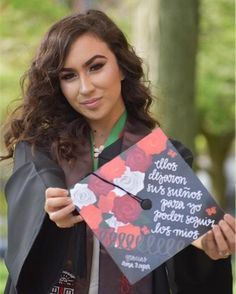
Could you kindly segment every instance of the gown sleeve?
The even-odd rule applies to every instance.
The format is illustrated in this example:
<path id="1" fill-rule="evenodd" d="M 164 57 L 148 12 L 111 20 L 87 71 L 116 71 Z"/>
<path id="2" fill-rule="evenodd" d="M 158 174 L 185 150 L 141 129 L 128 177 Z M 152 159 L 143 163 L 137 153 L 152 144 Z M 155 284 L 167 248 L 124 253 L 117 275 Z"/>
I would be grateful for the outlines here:
<path id="1" fill-rule="evenodd" d="M 57 227 L 48 217 L 44 210 L 45 194 L 46 187 L 55 187 L 66 188 L 64 178 L 64 174 L 60 167 L 49 157 L 47 153 L 37 150 L 31 151 L 31 146 L 25 142 L 21 142 L 16 147 L 15 153 L 13 174 L 8 181 L 5 188 L 5 193 L 8 206 L 8 247 L 5 260 L 9 273 L 9 279 L 7 284 L 10 289 L 16 289 L 18 294 L 49 293 L 49 289 L 57 277 L 59 269 L 61 269 L 65 260 L 71 229 L 62 229 Z M 9 293 L 14 293 L 10 290 Z"/>
<path id="2" fill-rule="evenodd" d="M 210 258 L 201 250 L 192 245 L 190 245 L 180 252 L 167 262 L 167 266 L 170 282 L 173 294 L 207 294 L 211 293 L 218 294 L 232 294 L 232 278 L 231 257 L 214 261 Z M 182 144 L 175 140 L 171 140 L 173 144 L 185 161 L 192 167 L 193 157 L 191 151 Z"/>

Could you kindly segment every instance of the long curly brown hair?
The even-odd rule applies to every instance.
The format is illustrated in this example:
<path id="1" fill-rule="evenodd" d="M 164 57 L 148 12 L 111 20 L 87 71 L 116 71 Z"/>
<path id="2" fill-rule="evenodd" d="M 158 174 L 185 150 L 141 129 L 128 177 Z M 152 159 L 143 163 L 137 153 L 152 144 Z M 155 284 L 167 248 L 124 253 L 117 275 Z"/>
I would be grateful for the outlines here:
<path id="1" fill-rule="evenodd" d="M 145 86 L 144 74 L 142 66 L 142 61 L 135 53 L 122 32 L 108 16 L 100 11 L 94 10 L 90 10 L 84 14 L 75 14 L 67 17 L 59 21 L 52 26 L 42 41 L 41 45 L 31 66 L 22 79 L 22 91 L 24 99 L 22 105 L 15 110 L 5 128 L 4 141 L 9 154 L 0 158 L 5 159 L 13 157 L 14 146 L 16 143 L 23 140 L 34 146 L 42 147 L 49 152 L 53 152 L 56 156 L 57 160 L 63 159 L 70 160 L 76 157 L 76 149 L 75 138 L 82 138 L 88 130 L 88 126 L 84 118 L 72 108 L 65 98 L 60 88 L 59 78 L 59 74 L 62 68 L 66 57 L 71 46 L 76 39 L 86 33 L 92 34 L 99 38 L 107 44 L 116 57 L 119 66 L 125 77 L 122 82 L 121 89 L 128 115 L 143 122 L 147 126 L 152 129 L 157 123 L 151 116 L 149 110 L 153 99 L 149 89 L 149 84 Z"/>

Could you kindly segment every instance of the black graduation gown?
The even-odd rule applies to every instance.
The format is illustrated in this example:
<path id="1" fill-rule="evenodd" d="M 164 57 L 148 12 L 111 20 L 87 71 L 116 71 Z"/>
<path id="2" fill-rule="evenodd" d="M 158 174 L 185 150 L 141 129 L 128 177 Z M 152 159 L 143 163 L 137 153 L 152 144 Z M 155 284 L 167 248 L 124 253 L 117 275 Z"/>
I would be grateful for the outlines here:
<path id="1" fill-rule="evenodd" d="M 6 264 L 9 271 L 9 276 L 6 288 L 4 294 L 48 294 L 51 288 L 57 279 L 65 263 L 70 239 L 74 232 L 74 228 L 66 229 L 60 229 L 54 223 L 50 221 L 47 215 L 44 211 L 45 191 L 46 187 L 57 187 L 66 188 L 64 174 L 62 170 L 51 158 L 49 154 L 36 149 L 34 155 L 32 155 L 31 148 L 27 143 L 22 142 L 17 145 L 15 153 L 15 164 L 13 174 L 7 184 L 5 192 L 8 204 L 8 248 L 6 258 Z M 201 251 L 190 245 L 185 249 L 167 262 L 166 268 L 160 267 L 156 270 L 153 276 L 154 288 L 159 290 L 154 293 L 165 294 L 169 292 L 163 284 L 166 284 L 167 276 L 163 270 L 168 269 L 168 282 L 173 294 L 198 293 L 207 294 L 211 293 L 218 294 L 232 294 L 232 278 L 230 262 L 230 258 L 218 261 L 214 261 L 209 258 Z M 190 153 L 179 143 L 174 141 L 175 146 L 184 158 L 190 163 L 191 159 Z M 104 156 L 106 162 L 110 156 L 115 155 L 114 150 L 111 145 L 108 149 L 108 157 Z"/>
<path id="2" fill-rule="evenodd" d="M 13 173 L 6 185 L 5 191 L 8 208 L 8 247 L 5 259 L 9 274 L 7 285 L 4 293 L 15 294 L 39 294 L 48 293 L 55 280 L 55 273 L 50 269 L 61 269 L 65 261 L 66 255 L 65 248 L 67 248 L 72 229 L 60 229 L 50 220 L 44 210 L 45 194 L 46 187 L 55 187 L 66 188 L 63 171 L 59 168 L 45 152 L 38 150 L 32 156 L 30 144 L 22 142 L 17 145 L 15 152 L 14 167 Z"/>

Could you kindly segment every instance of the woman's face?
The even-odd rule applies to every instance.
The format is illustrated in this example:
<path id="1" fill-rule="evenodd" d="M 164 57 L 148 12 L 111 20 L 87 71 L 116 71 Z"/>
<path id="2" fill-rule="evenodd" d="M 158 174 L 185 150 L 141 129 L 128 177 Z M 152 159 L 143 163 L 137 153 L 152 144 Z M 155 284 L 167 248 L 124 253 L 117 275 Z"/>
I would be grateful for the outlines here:
<path id="1" fill-rule="evenodd" d="M 65 97 L 74 109 L 85 117 L 87 121 L 91 124 L 102 122 L 104 124 L 111 124 L 124 112 L 124 104 L 121 92 L 121 82 L 123 75 L 117 63 L 116 57 L 108 47 L 106 43 L 94 36 L 89 34 L 85 34 L 78 38 L 72 45 L 70 49 L 63 68 L 59 76 L 61 89 Z"/>

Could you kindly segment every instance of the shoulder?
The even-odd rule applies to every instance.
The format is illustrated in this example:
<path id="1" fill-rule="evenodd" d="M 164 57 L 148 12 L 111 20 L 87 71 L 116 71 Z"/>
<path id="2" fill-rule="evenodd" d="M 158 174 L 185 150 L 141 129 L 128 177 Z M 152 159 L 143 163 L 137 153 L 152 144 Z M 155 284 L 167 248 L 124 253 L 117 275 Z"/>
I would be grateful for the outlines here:
<path id="1" fill-rule="evenodd" d="M 49 153 L 40 148 L 34 148 L 28 143 L 23 141 L 16 144 L 14 155 L 14 162 L 13 171 L 5 186 L 5 191 L 6 195 L 12 194 L 15 195 L 17 186 L 20 191 L 21 187 L 23 190 L 29 188 L 29 185 L 33 189 L 39 189 L 40 186 L 43 191 L 46 187 L 60 187 L 64 188 L 65 186 L 64 172 L 58 165 L 50 156 Z M 11 194 L 11 189 L 13 191 Z"/>
<path id="2" fill-rule="evenodd" d="M 134 143 L 151 133 L 153 130 L 147 127 L 144 123 L 139 121 L 139 120 L 133 118 L 133 117 L 129 116 L 127 121 L 126 123 L 125 132 L 123 132 L 127 135 L 124 137 L 128 138 L 128 141 Z M 193 154 L 190 149 L 189 150 L 186 146 L 176 139 L 168 138 L 168 139 L 182 157 L 187 163 L 191 167 L 193 163 Z"/>
<path id="3" fill-rule="evenodd" d="M 14 170 L 16 170 L 22 166 L 31 162 L 32 163 L 37 167 L 38 166 L 57 166 L 57 165 L 53 160 L 49 152 L 48 152 L 42 148 L 36 147 L 32 147 L 32 145 L 27 142 L 23 141 L 17 143 L 15 148 L 14 157 Z"/>
<path id="4" fill-rule="evenodd" d="M 174 139 L 169 139 L 170 141 L 182 157 L 188 164 L 190 166 L 192 166 L 194 157 L 193 158 L 193 154 L 190 149 L 189 149 L 183 144 L 179 141 Z"/>

